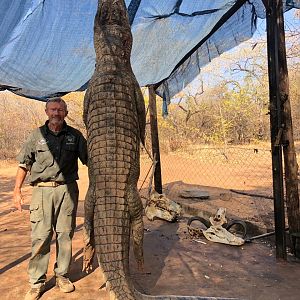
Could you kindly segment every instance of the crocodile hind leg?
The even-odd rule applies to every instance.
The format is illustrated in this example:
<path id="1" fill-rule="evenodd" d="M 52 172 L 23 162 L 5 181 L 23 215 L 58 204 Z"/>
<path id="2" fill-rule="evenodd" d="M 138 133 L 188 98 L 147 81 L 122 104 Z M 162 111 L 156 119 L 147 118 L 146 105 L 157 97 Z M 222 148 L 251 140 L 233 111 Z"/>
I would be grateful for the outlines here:
<path id="1" fill-rule="evenodd" d="M 137 190 L 136 186 L 130 186 L 128 194 L 128 200 L 129 210 L 131 221 L 132 238 L 134 255 L 137 262 L 138 268 L 142 272 L 144 268 L 143 247 L 144 227 L 142 216 L 143 214 L 143 208 L 140 196 Z"/>

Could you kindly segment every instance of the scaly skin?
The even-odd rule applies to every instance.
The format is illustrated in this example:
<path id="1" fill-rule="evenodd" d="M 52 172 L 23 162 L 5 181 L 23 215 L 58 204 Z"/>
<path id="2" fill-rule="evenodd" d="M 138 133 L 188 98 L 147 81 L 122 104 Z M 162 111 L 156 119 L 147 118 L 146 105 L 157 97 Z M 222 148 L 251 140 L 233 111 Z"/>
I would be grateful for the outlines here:
<path id="1" fill-rule="evenodd" d="M 139 268 L 143 269 L 143 236 L 142 203 L 137 188 L 137 183 L 139 176 L 139 151 L 140 141 L 144 142 L 145 124 L 145 110 L 143 98 L 139 87 L 130 65 L 130 57 L 132 42 L 132 37 L 126 8 L 123 0 L 100 0 L 98 6 L 94 28 L 94 43 L 96 55 L 96 64 L 95 71 L 90 81 L 84 100 L 84 119 L 87 130 L 87 134 L 89 158 L 88 166 L 90 183 L 85 202 L 85 221 L 84 226 L 85 240 L 84 269 L 89 270 L 94 247 L 101 267 L 110 290 L 110 299 L 126 300 L 138 299 L 209 299 L 200 297 L 150 296 L 141 294 L 134 289 L 129 276 L 129 248 L 131 231 L 132 236 L 134 252 Z"/>
<path id="2" fill-rule="evenodd" d="M 101 267 L 110 286 L 112 298 L 128 300 L 135 299 L 132 286 L 129 280 L 129 250 L 130 234 L 132 230 L 134 252 L 139 268 L 143 268 L 143 236 L 142 203 L 137 188 L 137 183 L 139 176 L 139 151 L 140 141 L 144 142 L 145 122 L 145 110 L 143 98 L 139 87 L 130 65 L 130 58 L 132 39 L 127 13 L 123 1 L 103 1 L 99 2 L 94 28 L 95 33 L 94 40 L 96 55 L 96 68 L 86 93 L 84 105 L 84 118 L 88 135 L 89 171 L 90 184 L 85 203 L 85 231 L 91 238 L 91 244 L 95 243 L 95 249 Z"/>

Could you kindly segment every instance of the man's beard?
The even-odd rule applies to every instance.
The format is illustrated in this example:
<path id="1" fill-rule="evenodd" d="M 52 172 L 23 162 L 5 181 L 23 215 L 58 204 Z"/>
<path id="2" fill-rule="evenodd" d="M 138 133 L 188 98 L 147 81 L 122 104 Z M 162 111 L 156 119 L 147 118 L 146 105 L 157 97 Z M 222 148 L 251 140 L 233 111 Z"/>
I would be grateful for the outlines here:
<path id="1" fill-rule="evenodd" d="M 62 125 L 64 120 L 60 118 L 50 118 L 49 123 L 55 125 Z"/>

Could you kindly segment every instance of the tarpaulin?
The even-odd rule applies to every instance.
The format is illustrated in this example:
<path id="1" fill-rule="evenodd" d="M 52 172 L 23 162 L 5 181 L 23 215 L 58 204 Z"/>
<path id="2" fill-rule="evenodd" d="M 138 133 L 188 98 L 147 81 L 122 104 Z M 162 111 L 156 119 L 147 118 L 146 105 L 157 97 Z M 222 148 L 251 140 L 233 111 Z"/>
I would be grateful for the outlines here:
<path id="1" fill-rule="evenodd" d="M 251 37 L 255 31 L 256 19 L 265 17 L 264 6 L 260 0 L 247 1 L 241 0 L 211 0 L 207 1 L 191 0 L 126 0 L 130 19 L 132 24 L 133 44 L 131 59 L 133 70 L 141 86 L 155 85 L 157 93 L 171 97 L 181 90 L 197 76 L 203 66 L 222 53 L 236 46 Z M 97 0 L 87 0 L 83 1 L 73 0 L 0 0 L 0 89 L 7 89 L 25 96 L 42 100 L 54 95 L 64 94 L 71 91 L 84 90 L 93 73 L 95 64 L 95 56 L 93 42 L 93 23 L 97 8 Z M 300 0 L 286 0 L 283 9 L 300 8 Z"/>

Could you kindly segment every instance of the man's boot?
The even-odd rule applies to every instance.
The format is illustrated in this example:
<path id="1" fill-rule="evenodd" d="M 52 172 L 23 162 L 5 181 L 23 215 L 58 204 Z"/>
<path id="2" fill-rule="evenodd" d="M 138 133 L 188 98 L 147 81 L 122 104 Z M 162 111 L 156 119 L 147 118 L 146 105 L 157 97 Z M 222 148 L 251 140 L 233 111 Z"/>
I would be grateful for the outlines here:
<path id="1" fill-rule="evenodd" d="M 74 285 L 73 284 L 67 277 L 56 275 L 56 286 L 59 287 L 62 292 L 67 293 L 73 292 L 75 289 Z"/>
<path id="2" fill-rule="evenodd" d="M 44 290 L 44 285 L 41 286 L 32 288 L 26 293 L 25 298 L 24 300 L 38 300 L 41 296 Z"/>

